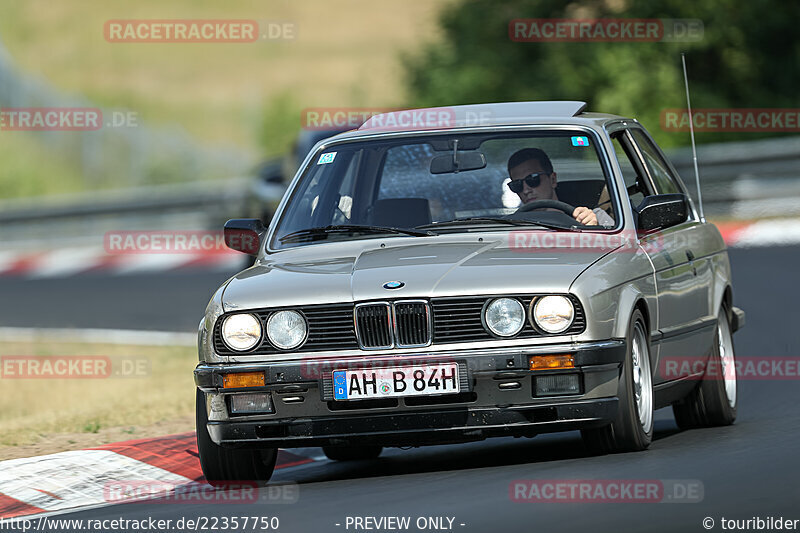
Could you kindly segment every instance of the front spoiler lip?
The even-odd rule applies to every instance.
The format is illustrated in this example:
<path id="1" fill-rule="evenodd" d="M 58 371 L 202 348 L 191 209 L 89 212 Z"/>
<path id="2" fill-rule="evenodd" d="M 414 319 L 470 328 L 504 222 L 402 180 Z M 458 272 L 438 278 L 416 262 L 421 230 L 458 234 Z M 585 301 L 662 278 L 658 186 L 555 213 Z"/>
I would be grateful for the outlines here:
<path id="1" fill-rule="evenodd" d="M 443 352 L 421 349 L 418 353 L 398 355 L 383 355 L 367 353 L 358 357 L 343 358 L 335 354 L 328 358 L 278 360 L 253 363 L 230 363 L 216 364 L 200 363 L 194 371 L 195 385 L 205 392 L 221 391 L 223 375 L 227 373 L 261 371 L 266 372 L 266 383 L 275 386 L 289 385 L 299 383 L 319 383 L 324 373 L 333 371 L 341 367 L 352 368 L 354 364 L 392 364 L 428 361 L 442 361 L 465 360 L 471 374 L 486 372 L 528 372 L 528 357 L 534 355 L 548 355 L 558 353 L 574 353 L 574 364 L 576 368 L 598 365 L 617 364 L 623 362 L 625 351 L 625 341 L 620 338 L 600 341 L 486 349 L 449 351 Z"/>
<path id="2" fill-rule="evenodd" d="M 295 447 L 358 444 L 363 445 L 373 444 L 392 446 L 438 444 L 475 441 L 497 436 L 532 436 L 542 433 L 601 427 L 611 422 L 617 414 L 619 400 L 614 397 L 589 400 L 576 400 L 567 402 L 503 407 L 446 409 L 433 411 L 411 411 L 350 416 L 318 417 L 270 422 L 260 421 L 231 421 L 209 422 L 207 428 L 213 441 L 220 445 L 242 447 Z M 270 430 L 279 430 L 287 434 L 278 436 L 269 436 Z"/>

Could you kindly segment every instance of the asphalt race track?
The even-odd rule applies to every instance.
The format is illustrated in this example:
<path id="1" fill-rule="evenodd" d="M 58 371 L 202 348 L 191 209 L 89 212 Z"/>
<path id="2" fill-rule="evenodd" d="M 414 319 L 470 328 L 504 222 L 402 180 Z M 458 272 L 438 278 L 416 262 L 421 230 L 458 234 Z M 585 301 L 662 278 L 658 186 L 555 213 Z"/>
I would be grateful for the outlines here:
<path id="1" fill-rule="evenodd" d="M 657 412 L 655 440 L 647 452 L 594 457 L 587 456 L 577 432 L 543 436 L 532 439 L 498 439 L 472 444 L 385 451 L 379 460 L 350 463 L 316 462 L 276 472 L 273 482 L 298 482 L 299 500 L 291 504 L 198 505 L 191 503 L 140 503 L 110 506 L 66 514 L 58 518 L 128 519 L 171 519 L 219 516 L 277 516 L 281 532 L 356 531 L 346 517 L 411 516 L 410 531 L 415 531 L 418 517 L 452 517 L 452 531 L 543 532 L 571 531 L 668 532 L 708 531 L 701 522 L 708 516 L 715 522 L 712 530 L 722 530 L 720 519 L 785 518 L 800 519 L 800 486 L 796 477 L 800 470 L 800 455 L 796 443 L 800 441 L 800 394 L 797 380 L 751 380 L 739 382 L 739 413 L 735 426 L 679 432 L 668 409 Z M 226 277 L 224 273 L 208 274 L 198 272 L 147 277 L 106 278 L 88 275 L 61 280 L 23 281 L 0 278 L 0 291 L 6 304 L 0 308 L 1 325 L 68 327 L 125 327 L 133 329 L 192 330 L 212 290 Z M 734 303 L 747 311 L 747 326 L 734 336 L 738 357 L 797 356 L 799 287 L 795 280 L 800 247 L 731 249 L 734 279 Z M 509 487 L 514 480 L 559 480 L 605 479 L 690 480 L 703 484 L 703 499 L 697 503 L 536 503 L 511 501 Z"/>
<path id="2" fill-rule="evenodd" d="M 12 276 L 0 277 L 0 292 L 11 305 L 4 305 L 0 311 L 0 324 L 7 326 L 54 328 L 102 328 L 196 332 L 198 323 L 203 316 L 206 305 L 216 288 L 235 273 L 201 269 L 187 269 L 178 271 L 120 276 L 102 272 L 75 275 L 67 278 L 33 279 Z"/>

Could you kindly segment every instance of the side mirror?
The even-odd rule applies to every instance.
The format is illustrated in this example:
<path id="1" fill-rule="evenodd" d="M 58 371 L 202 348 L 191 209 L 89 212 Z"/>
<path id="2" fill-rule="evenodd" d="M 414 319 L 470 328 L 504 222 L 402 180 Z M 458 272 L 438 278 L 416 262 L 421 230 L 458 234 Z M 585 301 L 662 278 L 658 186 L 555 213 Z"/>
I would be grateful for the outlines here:
<path id="1" fill-rule="evenodd" d="M 645 197 L 637 208 L 638 216 L 638 229 L 643 232 L 648 232 L 673 226 L 681 223 L 687 220 L 689 212 L 688 200 L 685 194 L 662 194 Z"/>
<path id="2" fill-rule="evenodd" d="M 226 222 L 224 226 L 224 236 L 225 244 L 232 249 L 253 256 L 257 256 L 259 251 L 262 238 L 266 232 L 266 228 L 260 219 L 231 219 Z"/>

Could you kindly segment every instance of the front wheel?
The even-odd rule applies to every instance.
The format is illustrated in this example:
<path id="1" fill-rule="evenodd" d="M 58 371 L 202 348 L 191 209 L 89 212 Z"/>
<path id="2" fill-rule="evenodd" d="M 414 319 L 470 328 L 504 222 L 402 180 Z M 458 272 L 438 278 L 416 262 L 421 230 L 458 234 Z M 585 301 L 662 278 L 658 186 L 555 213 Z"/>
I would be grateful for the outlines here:
<path id="1" fill-rule="evenodd" d="M 242 481 L 266 482 L 272 477 L 277 457 L 277 449 L 227 448 L 216 444 L 211 439 L 206 426 L 208 420 L 204 393 L 197 389 L 196 398 L 196 432 L 199 457 L 203 473 L 207 481 L 213 486 L 225 486 L 227 482 Z"/>
<path id="2" fill-rule="evenodd" d="M 650 444 L 653 436 L 654 398 L 649 350 L 649 337 L 642 313 L 637 309 L 631 317 L 627 340 L 627 351 L 618 383 L 618 411 L 616 417 L 612 423 L 604 427 L 582 430 L 581 433 L 585 444 L 592 453 L 612 453 L 645 450 Z"/>
<path id="3" fill-rule="evenodd" d="M 730 425 L 735 421 L 737 414 L 737 380 L 733 342 L 727 309 L 724 305 L 720 310 L 714 344 L 709 362 L 701 383 L 684 399 L 673 404 L 673 411 L 677 425 L 682 429 Z"/>

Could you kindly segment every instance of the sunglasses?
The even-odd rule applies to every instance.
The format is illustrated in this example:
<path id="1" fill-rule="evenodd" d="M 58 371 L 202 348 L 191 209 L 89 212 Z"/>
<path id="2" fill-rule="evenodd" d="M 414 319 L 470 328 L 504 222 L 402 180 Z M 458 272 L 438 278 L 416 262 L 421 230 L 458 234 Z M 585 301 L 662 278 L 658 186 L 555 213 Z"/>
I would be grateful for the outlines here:
<path id="1" fill-rule="evenodd" d="M 508 186 L 511 191 L 518 194 L 523 191 L 524 187 L 523 182 L 531 188 L 537 188 L 541 183 L 541 177 L 550 175 L 544 172 L 539 173 L 533 173 L 520 180 L 512 180 L 507 183 Z"/>

